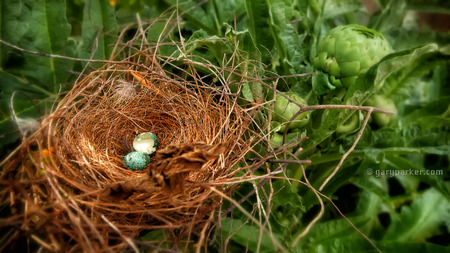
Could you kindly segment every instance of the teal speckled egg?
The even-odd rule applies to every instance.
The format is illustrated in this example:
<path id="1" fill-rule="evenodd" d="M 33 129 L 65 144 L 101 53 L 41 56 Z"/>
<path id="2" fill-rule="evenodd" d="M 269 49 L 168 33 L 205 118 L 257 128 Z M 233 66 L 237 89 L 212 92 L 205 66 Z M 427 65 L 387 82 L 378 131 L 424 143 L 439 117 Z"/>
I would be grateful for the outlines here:
<path id="1" fill-rule="evenodd" d="M 133 148 L 137 151 L 145 152 L 146 153 L 151 154 L 155 152 L 158 147 L 159 143 L 158 139 L 155 134 L 154 134 L 150 132 L 145 132 L 143 133 L 142 133 L 137 136 L 136 137 L 133 142 Z"/>
<path id="2" fill-rule="evenodd" d="M 143 170 L 146 166 L 151 160 L 150 155 L 144 152 L 136 151 L 134 151 L 129 153 L 125 156 L 123 160 L 126 166 L 132 170 Z"/>

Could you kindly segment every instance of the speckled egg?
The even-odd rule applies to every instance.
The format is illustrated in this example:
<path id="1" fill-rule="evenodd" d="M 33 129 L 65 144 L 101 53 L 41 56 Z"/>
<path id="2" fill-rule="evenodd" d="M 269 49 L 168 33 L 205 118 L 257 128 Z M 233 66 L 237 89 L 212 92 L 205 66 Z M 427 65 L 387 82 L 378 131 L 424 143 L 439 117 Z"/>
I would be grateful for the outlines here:
<path id="1" fill-rule="evenodd" d="M 159 144 L 158 139 L 155 134 L 154 134 L 150 132 L 145 132 L 143 133 L 142 133 L 137 136 L 136 137 L 133 142 L 133 148 L 137 151 L 144 152 L 148 154 L 150 154 L 154 153 L 157 149 Z"/>
<path id="2" fill-rule="evenodd" d="M 125 156 L 123 160 L 125 164 L 129 169 L 134 170 L 143 170 L 146 166 L 151 160 L 150 155 L 144 152 L 136 151 L 134 151 L 129 153 Z"/>

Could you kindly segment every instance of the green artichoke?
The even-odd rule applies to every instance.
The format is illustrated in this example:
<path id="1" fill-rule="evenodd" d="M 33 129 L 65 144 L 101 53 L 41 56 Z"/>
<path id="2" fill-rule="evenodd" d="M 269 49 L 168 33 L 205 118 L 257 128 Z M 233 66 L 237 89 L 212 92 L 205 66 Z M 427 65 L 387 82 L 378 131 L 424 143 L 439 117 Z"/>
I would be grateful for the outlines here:
<path id="1" fill-rule="evenodd" d="M 296 103 L 290 101 L 282 95 L 277 94 L 273 112 L 272 113 L 273 120 L 279 123 L 279 127 L 277 130 L 280 132 L 284 131 L 286 123 L 301 109 Z M 309 121 L 309 114 L 306 112 L 297 116 L 290 124 L 289 129 L 301 128 L 306 125 Z M 286 92 L 285 95 L 288 96 L 301 105 L 307 106 L 307 102 L 303 98 L 296 94 L 292 92 Z"/>
<path id="2" fill-rule="evenodd" d="M 319 71 L 318 75 L 313 77 L 313 85 L 314 89 L 319 95 L 327 93 L 329 91 L 343 86 L 347 88 L 354 83 L 359 75 L 363 74 L 373 65 L 386 55 L 393 51 L 389 43 L 382 34 L 374 30 L 358 25 L 353 24 L 349 25 L 339 26 L 331 30 L 324 38 L 319 41 L 317 49 L 317 53 L 313 60 L 315 68 Z"/>

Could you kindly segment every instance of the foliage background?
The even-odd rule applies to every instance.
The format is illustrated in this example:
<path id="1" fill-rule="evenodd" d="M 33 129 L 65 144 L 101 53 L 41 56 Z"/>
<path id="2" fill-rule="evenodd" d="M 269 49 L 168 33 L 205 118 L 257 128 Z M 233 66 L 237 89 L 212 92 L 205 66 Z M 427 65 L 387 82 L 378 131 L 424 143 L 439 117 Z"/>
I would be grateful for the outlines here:
<path id="1" fill-rule="evenodd" d="M 398 116 L 394 123 L 381 127 L 371 123 L 355 149 L 329 184 L 323 191 L 349 220 L 344 219 L 330 201 L 325 201 L 325 211 L 321 219 L 297 245 L 293 251 L 329 252 L 376 251 L 348 222 L 350 221 L 383 251 L 410 252 L 448 252 L 450 224 L 449 156 L 450 152 L 449 121 L 449 31 L 435 31 L 411 11 L 421 10 L 450 14 L 450 4 L 446 1 L 377 1 L 379 12 L 369 13 L 358 0 L 319 0 L 315 1 L 277 0 L 270 1 L 242 0 L 219 1 L 169 0 L 154 1 L 50 0 L 0 0 L 0 40 L 25 50 L 17 50 L 5 44 L 0 45 L 0 148 L 3 159 L 20 143 L 22 137 L 36 128 L 36 120 L 47 114 L 71 87 L 81 72 L 101 66 L 101 63 L 87 63 L 81 60 L 47 56 L 57 55 L 82 59 L 113 59 L 112 49 L 122 28 L 140 20 L 150 23 L 146 39 L 153 44 L 173 41 L 186 43 L 191 58 L 226 68 L 238 40 L 238 57 L 242 72 L 255 77 L 285 76 L 315 72 L 310 59 L 315 54 L 317 41 L 333 26 L 351 23 L 366 25 L 384 33 L 396 52 L 368 72 L 365 78 L 370 87 L 364 88 L 368 96 L 377 93 L 396 101 Z M 260 228 L 238 210 L 220 221 L 220 231 L 213 240 L 211 250 L 236 250 L 244 248 L 269 252 L 275 248 L 268 236 L 287 245 L 307 227 L 319 210 L 319 202 L 311 190 L 294 182 L 290 184 L 283 180 L 273 180 L 269 187 L 258 189 L 260 195 L 271 190 L 278 193 L 272 198 L 261 199 L 263 206 L 270 206 L 272 211 L 267 215 L 265 223 L 270 229 L 271 234 L 259 233 Z M 350 116 L 344 112 L 316 111 L 311 114 L 312 122 L 307 128 L 293 135 L 297 137 L 308 136 L 299 159 L 311 159 L 312 165 L 306 167 L 306 174 L 312 186 L 318 188 L 356 138 L 356 132 L 336 133 L 337 123 Z M 276 86 L 279 91 L 292 91 L 307 99 L 310 105 L 323 103 L 321 99 L 313 95 L 310 77 L 285 78 Z M 250 82 L 242 92 L 243 101 L 252 101 L 262 97 L 270 101 L 273 94 L 267 89 Z M 444 175 L 423 175 L 371 176 L 366 173 L 370 171 L 399 171 L 413 169 L 432 173 L 443 169 Z M 262 222 L 263 215 L 255 211 L 256 195 L 241 204 Z M 243 183 L 234 198 L 238 200 L 255 188 L 255 184 Z M 286 168 L 286 177 L 302 179 L 301 169 L 291 165 Z M 161 44 L 158 53 L 165 56 L 176 56 L 177 50 L 172 46 Z M 161 237 L 164 231 L 153 231 L 139 239 L 150 241 Z M 346 100 L 332 100 L 333 105 L 361 99 L 349 91 Z M 399 67 L 398 71 L 379 72 L 383 64 L 394 64 Z M 388 79 L 381 90 L 375 77 Z M 199 75 L 209 75 L 208 69 L 198 68 Z M 267 121 L 267 116 L 262 111 L 259 117 L 262 123 Z M 124 37 L 136 35 L 130 32 Z"/>

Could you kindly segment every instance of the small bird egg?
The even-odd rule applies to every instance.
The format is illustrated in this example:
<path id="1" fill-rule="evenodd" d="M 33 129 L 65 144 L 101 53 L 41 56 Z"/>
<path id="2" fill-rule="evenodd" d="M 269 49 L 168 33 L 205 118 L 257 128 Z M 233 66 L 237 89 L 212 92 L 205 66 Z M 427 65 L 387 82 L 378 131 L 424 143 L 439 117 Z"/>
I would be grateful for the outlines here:
<path id="1" fill-rule="evenodd" d="M 134 151 L 129 153 L 125 156 L 123 160 L 125 164 L 129 169 L 134 170 L 143 170 L 146 166 L 146 165 L 150 163 L 151 160 L 150 155 L 144 152 L 136 151 Z"/>
<path id="2" fill-rule="evenodd" d="M 133 142 L 133 148 L 137 151 L 144 152 L 148 154 L 151 154 L 155 152 L 158 147 L 159 143 L 157 138 L 156 135 L 150 132 L 146 132 L 142 133 L 137 136 L 136 137 Z"/>

